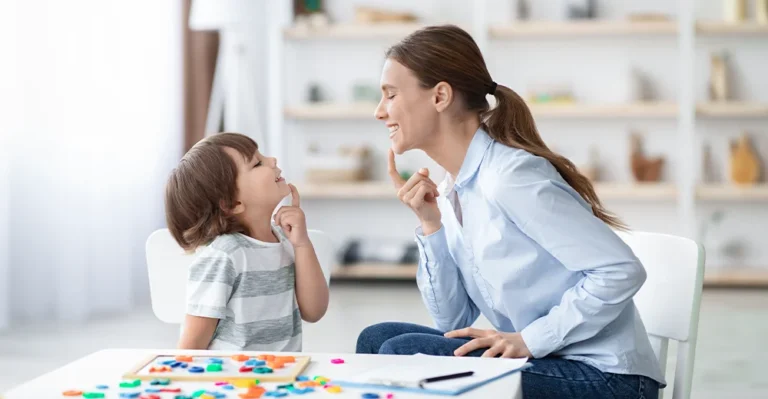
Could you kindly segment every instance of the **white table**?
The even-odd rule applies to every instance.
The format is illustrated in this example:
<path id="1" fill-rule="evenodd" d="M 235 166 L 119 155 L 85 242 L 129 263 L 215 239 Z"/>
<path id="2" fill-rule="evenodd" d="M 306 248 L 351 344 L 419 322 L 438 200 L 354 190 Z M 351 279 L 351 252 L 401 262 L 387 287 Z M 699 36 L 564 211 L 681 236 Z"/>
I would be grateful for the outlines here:
<path id="1" fill-rule="evenodd" d="M 68 390 L 96 391 L 95 386 L 101 384 L 109 385 L 110 389 L 106 391 L 106 398 L 119 398 L 118 387 L 124 373 L 155 353 L 174 354 L 190 354 L 224 356 L 235 354 L 235 352 L 209 351 L 184 351 L 117 349 L 107 349 L 92 354 L 69 364 L 59 369 L 39 377 L 7 392 L 2 399 L 63 398 L 62 393 Z M 310 375 L 321 375 L 331 379 L 346 377 L 368 368 L 393 364 L 404 365 L 408 363 L 408 356 L 360 355 L 356 354 L 328 354 L 302 353 L 312 357 L 312 361 L 303 374 Z M 522 399 L 520 373 L 517 372 L 459 396 L 459 398 L 488 398 L 501 399 L 505 398 Z M 306 399 L 319 398 L 361 398 L 362 392 L 377 392 L 384 398 L 389 391 L 380 391 L 345 388 L 341 394 L 318 392 L 301 396 Z M 436 398 L 440 396 L 398 392 L 393 392 L 395 399 Z M 330 364 L 331 358 L 343 358 L 347 363 L 340 365 Z M 174 386 L 182 387 L 187 391 L 193 387 L 192 383 L 174 383 Z M 237 390 L 228 395 L 227 398 L 237 398 Z M 162 399 L 173 398 L 173 394 L 163 394 Z M 261 384 L 269 389 L 278 384 Z M 150 387 L 145 381 L 141 388 Z M 295 353 L 285 353 L 285 355 L 302 355 Z M 251 355 L 253 352 L 237 352 Z M 292 395 L 287 398 L 299 396 Z"/>

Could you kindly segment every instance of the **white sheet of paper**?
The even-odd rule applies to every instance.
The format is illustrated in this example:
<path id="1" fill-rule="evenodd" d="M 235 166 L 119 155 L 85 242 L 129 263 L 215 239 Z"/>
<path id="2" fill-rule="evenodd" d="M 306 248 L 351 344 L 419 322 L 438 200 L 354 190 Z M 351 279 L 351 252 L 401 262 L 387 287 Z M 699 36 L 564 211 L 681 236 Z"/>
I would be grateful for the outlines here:
<path id="1" fill-rule="evenodd" d="M 399 365 L 372 369 L 345 380 L 360 383 L 381 383 L 392 382 L 403 383 L 409 386 L 417 387 L 419 381 L 428 378 L 469 371 L 475 372 L 472 376 L 424 384 L 424 388 L 450 391 L 459 390 L 478 383 L 489 380 L 511 371 L 519 369 L 525 365 L 527 358 L 512 359 L 465 357 L 443 357 L 418 354 Z"/>

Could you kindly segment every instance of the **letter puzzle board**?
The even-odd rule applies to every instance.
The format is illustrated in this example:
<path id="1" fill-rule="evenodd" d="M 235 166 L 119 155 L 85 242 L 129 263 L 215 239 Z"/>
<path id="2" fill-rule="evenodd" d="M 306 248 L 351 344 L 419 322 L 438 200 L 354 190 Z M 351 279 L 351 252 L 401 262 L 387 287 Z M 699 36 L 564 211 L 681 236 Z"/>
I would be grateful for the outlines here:
<path id="1" fill-rule="evenodd" d="M 297 378 L 306 368 L 311 360 L 310 356 L 282 356 L 265 354 L 253 356 L 242 355 L 226 356 L 200 355 L 167 355 L 160 354 L 152 356 L 129 371 L 123 377 L 127 379 L 139 379 L 143 380 L 164 379 L 175 381 L 198 381 L 202 382 L 215 381 L 250 380 L 257 379 L 262 382 L 295 382 Z"/>

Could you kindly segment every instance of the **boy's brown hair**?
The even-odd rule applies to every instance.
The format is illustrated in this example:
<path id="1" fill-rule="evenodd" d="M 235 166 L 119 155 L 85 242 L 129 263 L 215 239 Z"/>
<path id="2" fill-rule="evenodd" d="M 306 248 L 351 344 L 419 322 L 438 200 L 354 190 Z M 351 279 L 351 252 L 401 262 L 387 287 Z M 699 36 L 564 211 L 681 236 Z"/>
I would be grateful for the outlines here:
<path id="1" fill-rule="evenodd" d="M 248 161 L 252 159 L 258 149 L 257 143 L 245 135 L 234 133 L 218 133 L 199 141 L 184 155 L 179 164 L 171 173 L 166 186 L 165 197 L 165 205 L 166 221 L 170 232 L 179 245 L 187 251 L 191 251 L 202 245 L 208 244 L 219 235 L 232 233 L 245 232 L 245 228 L 227 211 L 235 207 L 237 168 L 235 161 L 224 151 L 225 146 L 234 149 Z"/>

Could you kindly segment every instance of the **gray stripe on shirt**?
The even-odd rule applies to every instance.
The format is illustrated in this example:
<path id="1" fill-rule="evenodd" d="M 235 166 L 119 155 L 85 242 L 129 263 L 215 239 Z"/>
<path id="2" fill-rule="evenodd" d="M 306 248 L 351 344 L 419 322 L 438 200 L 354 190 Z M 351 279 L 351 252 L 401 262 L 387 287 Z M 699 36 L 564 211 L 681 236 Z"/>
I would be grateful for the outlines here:
<path id="1" fill-rule="evenodd" d="M 275 319 L 258 321 L 250 323 L 238 324 L 229 319 L 221 320 L 212 339 L 218 340 L 242 347 L 247 347 L 251 345 L 263 345 L 283 341 L 302 333 L 302 323 L 300 314 L 298 309 L 294 309 L 291 315 Z"/>
<path id="2" fill-rule="evenodd" d="M 232 260 L 227 256 L 223 254 L 220 256 L 207 256 L 196 259 L 190 267 L 189 272 L 188 280 L 198 282 L 211 282 L 222 283 L 230 286 L 234 285 L 237 275 Z"/>
<path id="3" fill-rule="evenodd" d="M 295 275 L 295 265 L 294 263 L 276 270 L 260 271 L 247 271 L 242 273 L 239 277 L 239 282 L 238 289 L 233 292 L 232 298 L 252 297 L 273 295 L 285 292 L 294 289 Z"/>

